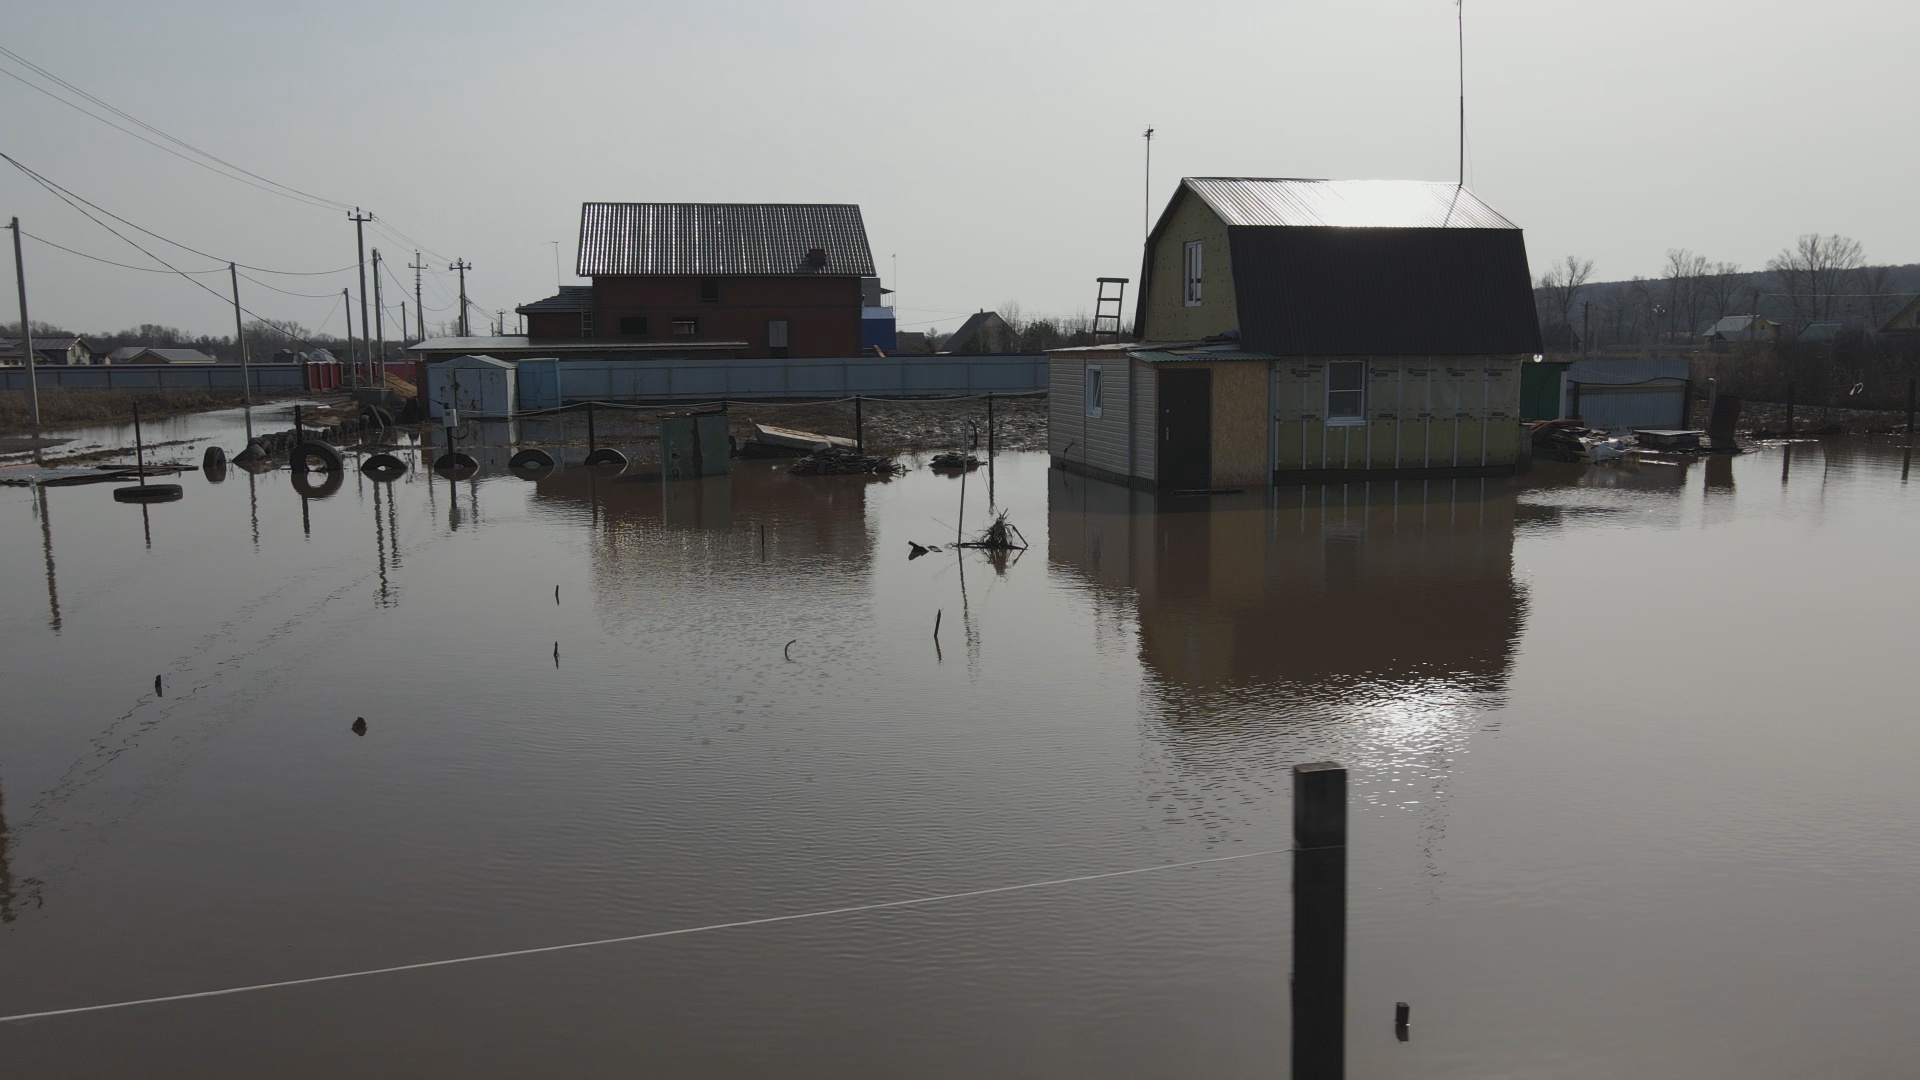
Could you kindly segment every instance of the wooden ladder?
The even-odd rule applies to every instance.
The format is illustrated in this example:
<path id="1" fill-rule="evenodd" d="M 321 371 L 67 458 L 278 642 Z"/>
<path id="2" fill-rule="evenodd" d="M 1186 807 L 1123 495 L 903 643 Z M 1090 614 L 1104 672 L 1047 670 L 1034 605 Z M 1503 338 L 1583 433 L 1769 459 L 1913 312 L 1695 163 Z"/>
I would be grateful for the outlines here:
<path id="1" fill-rule="evenodd" d="M 1123 277 L 1099 277 L 1098 290 L 1092 333 L 1094 344 L 1117 343 L 1122 337 L 1122 313 L 1125 287 L 1131 279 Z M 1109 285 L 1114 286 L 1110 293 Z"/>

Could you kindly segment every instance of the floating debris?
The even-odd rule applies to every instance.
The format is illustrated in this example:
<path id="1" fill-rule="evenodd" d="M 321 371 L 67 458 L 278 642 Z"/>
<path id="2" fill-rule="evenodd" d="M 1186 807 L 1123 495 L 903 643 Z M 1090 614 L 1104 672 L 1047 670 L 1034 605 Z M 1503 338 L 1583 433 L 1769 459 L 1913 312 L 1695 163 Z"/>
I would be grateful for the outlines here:
<path id="1" fill-rule="evenodd" d="M 870 456 L 837 447 L 818 451 L 796 461 L 787 471 L 793 475 L 870 475 L 891 476 L 904 474 L 906 468 L 889 458 Z"/>
<path id="2" fill-rule="evenodd" d="M 1024 550 L 1029 546 L 1017 527 L 1008 521 L 1008 512 L 1003 510 L 996 517 L 993 522 L 976 540 L 963 542 L 954 546 L 960 547 L 1003 551 Z"/>
<path id="3" fill-rule="evenodd" d="M 931 460 L 930 467 L 936 470 L 949 471 L 961 471 L 978 469 L 982 463 L 975 455 L 956 452 L 945 452 L 934 456 Z"/>
<path id="4" fill-rule="evenodd" d="M 368 726 L 364 717 L 358 717 L 351 726 L 351 730 L 358 736 L 365 736 Z"/>
<path id="5" fill-rule="evenodd" d="M 928 553 L 929 549 L 917 543 L 910 541 L 909 561 L 916 559 Z"/>

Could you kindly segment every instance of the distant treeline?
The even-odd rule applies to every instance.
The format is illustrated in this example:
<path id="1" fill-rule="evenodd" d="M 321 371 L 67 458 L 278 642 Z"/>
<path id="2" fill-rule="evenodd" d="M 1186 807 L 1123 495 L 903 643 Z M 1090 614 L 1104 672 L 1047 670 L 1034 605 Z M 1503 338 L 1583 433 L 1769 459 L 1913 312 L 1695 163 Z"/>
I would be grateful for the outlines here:
<path id="1" fill-rule="evenodd" d="M 237 362 L 240 358 L 232 336 L 196 335 L 178 328 L 157 324 L 146 324 L 115 331 L 79 331 L 35 320 L 32 328 L 36 340 L 58 337 L 81 337 L 94 352 L 107 352 L 123 347 L 178 348 L 194 349 L 226 362 Z M 252 320 L 243 327 L 249 358 L 264 361 L 280 350 L 306 351 L 325 349 L 342 358 L 346 357 L 347 343 L 342 339 L 310 330 L 296 322 L 281 320 Z M 21 337 L 18 320 L 0 326 L 0 337 L 15 338 Z M 389 342 L 390 351 L 399 343 Z"/>

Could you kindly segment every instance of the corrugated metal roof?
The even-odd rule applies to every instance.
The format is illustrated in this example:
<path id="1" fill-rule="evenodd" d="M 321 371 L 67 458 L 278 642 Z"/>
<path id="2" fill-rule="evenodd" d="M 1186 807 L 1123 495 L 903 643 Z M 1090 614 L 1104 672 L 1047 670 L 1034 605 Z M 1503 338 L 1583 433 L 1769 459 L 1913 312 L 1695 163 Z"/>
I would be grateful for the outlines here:
<path id="1" fill-rule="evenodd" d="M 1241 339 L 1245 348 L 1285 355 L 1537 354 L 1543 352 L 1523 237 L 1518 229 L 1344 228 L 1230 227 L 1228 231 Z"/>
<path id="2" fill-rule="evenodd" d="M 514 310 L 519 314 L 554 313 L 574 313 L 590 311 L 593 303 L 592 286 L 560 286 L 556 295 L 520 306 Z"/>
<path id="3" fill-rule="evenodd" d="M 872 276 L 876 273 L 859 206 L 850 204 L 585 203 L 582 212 L 577 272 L 584 277 L 611 275 L 779 275 Z M 807 261 L 811 249 L 825 251 L 825 265 L 815 267 Z"/>
<path id="4" fill-rule="evenodd" d="M 1149 363 L 1166 363 L 1224 361 L 1273 361 L 1279 359 L 1277 355 L 1240 349 L 1211 349 L 1203 348 L 1176 351 L 1161 349 L 1145 349 L 1128 352 L 1129 357 Z"/>
<path id="5" fill-rule="evenodd" d="M 1273 227 L 1515 229 L 1519 228 L 1461 186 L 1439 182 L 1400 180 L 1337 180 L 1237 178 L 1185 178 L 1182 185 L 1196 193 L 1230 226 Z"/>

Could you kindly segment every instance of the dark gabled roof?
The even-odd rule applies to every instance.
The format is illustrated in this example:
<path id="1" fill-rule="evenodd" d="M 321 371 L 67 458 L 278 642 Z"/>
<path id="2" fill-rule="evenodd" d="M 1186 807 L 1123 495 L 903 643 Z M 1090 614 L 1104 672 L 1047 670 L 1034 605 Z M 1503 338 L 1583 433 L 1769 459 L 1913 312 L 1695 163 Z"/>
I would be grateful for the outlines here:
<path id="1" fill-rule="evenodd" d="M 872 276 L 876 273 L 859 207 L 851 204 L 586 203 L 582 210 L 577 273 L 584 277 L 615 275 L 767 275 Z M 823 266 L 810 265 L 807 254 L 815 248 L 825 252 Z"/>
<path id="2" fill-rule="evenodd" d="M 1241 342 L 1248 350 L 1285 355 L 1537 354 L 1543 351 L 1522 231 L 1459 185 L 1416 181 L 1345 181 L 1236 178 L 1186 178 L 1172 198 L 1151 235 L 1137 305 L 1135 333 L 1154 334 L 1145 320 L 1152 252 L 1184 198 L 1199 197 L 1227 225 Z"/>
<path id="3" fill-rule="evenodd" d="M 515 308 L 516 314 L 573 313 L 588 312 L 592 310 L 592 286 L 560 286 L 556 295 Z"/>
<path id="4" fill-rule="evenodd" d="M 961 346 L 969 345 L 975 337 L 984 333 L 997 333 L 1005 339 L 1013 339 L 1017 336 L 1010 325 L 996 312 L 982 311 L 969 316 L 965 322 L 952 333 L 943 338 L 940 347 L 942 351 L 951 353 L 959 351 Z"/>
<path id="5" fill-rule="evenodd" d="M 1228 228 L 1242 342 L 1251 349 L 1287 355 L 1539 354 L 1543 351 L 1523 237 L 1517 229 L 1327 228 Z"/>

